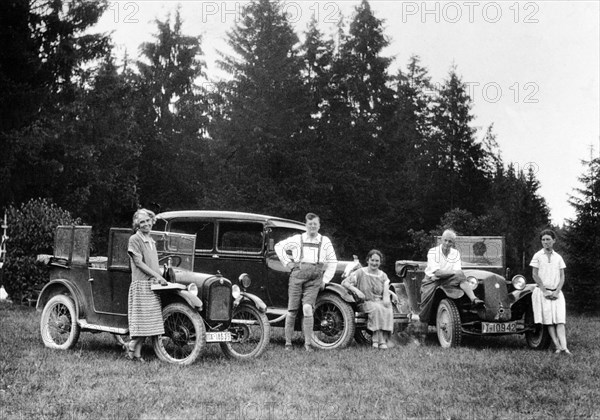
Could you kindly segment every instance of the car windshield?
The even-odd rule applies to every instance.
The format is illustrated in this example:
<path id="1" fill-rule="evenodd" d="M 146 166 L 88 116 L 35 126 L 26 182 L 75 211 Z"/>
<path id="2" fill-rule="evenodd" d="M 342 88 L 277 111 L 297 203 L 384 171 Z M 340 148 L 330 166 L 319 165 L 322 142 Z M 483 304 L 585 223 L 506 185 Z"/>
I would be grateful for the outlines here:
<path id="1" fill-rule="evenodd" d="M 503 267 L 504 263 L 504 241 L 502 237 L 478 236 L 457 236 L 455 244 L 461 255 L 461 262 L 464 267 Z M 441 237 L 437 237 L 437 244 L 441 244 Z"/>
<path id="2" fill-rule="evenodd" d="M 157 252 L 161 263 L 167 263 L 169 258 L 176 262 L 176 266 L 186 270 L 193 271 L 193 267 L 196 236 L 178 233 L 158 232 L 154 231 L 150 233 L 156 242 Z"/>

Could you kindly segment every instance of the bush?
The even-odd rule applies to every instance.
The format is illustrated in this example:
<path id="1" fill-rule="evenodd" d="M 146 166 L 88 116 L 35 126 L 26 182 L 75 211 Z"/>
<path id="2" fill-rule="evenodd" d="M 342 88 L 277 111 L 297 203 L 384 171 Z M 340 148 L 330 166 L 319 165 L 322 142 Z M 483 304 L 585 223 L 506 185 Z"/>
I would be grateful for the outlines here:
<path id="1" fill-rule="evenodd" d="M 30 299 L 36 299 L 39 292 L 48 281 L 48 271 L 46 266 L 36 263 L 37 254 L 52 254 L 54 235 L 57 226 L 66 225 L 81 224 L 79 219 L 74 219 L 68 211 L 62 209 L 46 199 L 33 199 L 17 208 L 11 206 L 7 209 L 8 227 L 7 256 L 3 276 L 4 286 L 10 298 L 17 303 L 22 303 Z"/>

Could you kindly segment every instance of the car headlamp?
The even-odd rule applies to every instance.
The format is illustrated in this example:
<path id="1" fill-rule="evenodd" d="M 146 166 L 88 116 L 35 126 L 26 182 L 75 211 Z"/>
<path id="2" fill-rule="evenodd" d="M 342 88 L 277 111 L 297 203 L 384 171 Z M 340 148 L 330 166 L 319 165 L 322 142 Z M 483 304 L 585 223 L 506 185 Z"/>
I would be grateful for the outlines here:
<path id="1" fill-rule="evenodd" d="M 196 296 L 198 296 L 198 288 L 196 284 L 194 283 L 190 283 L 189 285 L 188 283 L 187 289 L 188 291 Z"/>
<path id="2" fill-rule="evenodd" d="M 479 283 L 477 278 L 472 276 L 468 276 L 467 279 L 468 284 L 471 286 L 472 290 L 475 290 L 478 286 Z"/>
<path id="3" fill-rule="evenodd" d="M 235 284 L 233 285 L 232 286 L 232 295 L 234 299 L 238 299 L 241 295 L 241 291 L 239 286 Z"/>
<path id="4" fill-rule="evenodd" d="M 517 290 L 521 290 L 525 288 L 526 284 L 526 280 L 524 276 L 520 275 L 515 275 L 512 279 L 512 283 L 513 287 Z"/>
<path id="5" fill-rule="evenodd" d="M 250 276 L 246 273 L 241 273 L 238 279 L 243 288 L 246 289 L 251 285 L 251 280 Z"/>

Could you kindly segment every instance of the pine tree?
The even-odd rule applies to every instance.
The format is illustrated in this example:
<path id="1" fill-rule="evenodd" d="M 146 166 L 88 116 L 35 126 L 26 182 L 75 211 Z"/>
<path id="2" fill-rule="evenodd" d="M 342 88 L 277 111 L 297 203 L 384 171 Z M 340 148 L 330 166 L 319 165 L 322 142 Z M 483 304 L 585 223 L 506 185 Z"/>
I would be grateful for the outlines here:
<path id="1" fill-rule="evenodd" d="M 588 171 L 579 178 L 584 187 L 575 189 L 577 195 L 571 196 L 569 202 L 575 210 L 575 219 L 567 222 L 565 238 L 568 255 L 567 262 L 567 278 L 564 290 L 567 292 L 567 302 L 579 310 L 599 312 L 600 308 L 598 304 L 600 297 L 600 283 L 597 276 L 600 271 L 600 261 L 598 257 L 600 249 L 600 159 L 597 158 L 585 163 Z"/>
<path id="2" fill-rule="evenodd" d="M 213 205 L 250 210 L 267 211 L 270 206 L 281 214 L 299 216 L 306 207 L 302 203 L 305 179 L 308 175 L 301 146 L 303 133 L 310 120 L 310 105 L 308 91 L 302 78 L 303 62 L 299 50 L 299 40 L 282 9 L 281 2 L 261 0 L 252 2 L 243 9 L 243 18 L 228 35 L 229 43 L 235 54 L 222 56 L 220 63 L 223 69 L 231 75 L 232 79 L 219 85 L 218 107 L 211 133 L 214 157 L 219 163 L 210 177 L 216 181 L 212 188 Z M 221 193 L 224 187 L 230 192 L 226 195 Z"/>
<path id="3" fill-rule="evenodd" d="M 484 196 L 490 187 L 485 170 L 485 155 L 480 143 L 474 140 L 475 130 L 471 125 L 473 118 L 471 113 L 472 101 L 468 95 L 466 85 L 456 73 L 456 69 L 452 68 L 447 79 L 442 86 L 437 96 L 432 119 L 432 132 L 429 138 L 425 153 L 429 155 L 431 163 L 438 168 L 432 168 L 431 191 L 430 200 L 431 210 L 443 213 L 448 210 L 459 207 L 478 215 L 484 211 L 478 198 Z"/>
<path id="4" fill-rule="evenodd" d="M 104 56 L 109 49 L 108 35 L 90 33 L 89 29 L 95 24 L 107 6 L 107 1 L 19 0 L 0 2 L 0 90 L 0 140 L 3 162 L 0 179 L 0 205 L 23 202 L 32 197 L 46 197 L 61 193 L 59 179 L 65 167 L 69 145 L 64 143 L 65 127 L 61 124 L 64 108 L 69 106 L 79 94 L 91 71 L 87 64 Z"/>
<path id="5" fill-rule="evenodd" d="M 137 82 L 139 92 L 138 123 L 145 128 L 143 149 L 140 166 L 140 198 L 143 205 L 160 210 L 194 206 L 203 194 L 203 162 L 206 158 L 204 137 L 208 122 L 208 109 L 205 99 L 204 93 L 196 83 L 205 76 L 205 63 L 202 58 L 201 37 L 182 34 L 182 19 L 178 8 L 172 22 L 170 14 L 165 20 L 156 20 L 157 31 L 154 42 L 147 42 L 141 45 L 142 59 L 136 63 L 140 73 Z"/>

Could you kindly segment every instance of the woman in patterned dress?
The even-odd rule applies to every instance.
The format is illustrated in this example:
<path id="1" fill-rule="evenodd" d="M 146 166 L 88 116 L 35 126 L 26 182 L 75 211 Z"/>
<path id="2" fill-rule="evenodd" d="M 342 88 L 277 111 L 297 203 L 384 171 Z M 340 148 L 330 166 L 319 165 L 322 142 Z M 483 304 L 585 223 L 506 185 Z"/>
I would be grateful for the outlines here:
<path id="1" fill-rule="evenodd" d="M 151 211 L 144 209 L 140 209 L 133 215 L 133 228 L 135 232 L 129 239 L 128 248 L 132 273 L 132 279 L 128 299 L 128 318 L 130 335 L 132 339 L 125 347 L 127 359 L 133 360 L 144 361 L 141 356 L 141 348 L 146 337 L 164 334 L 164 329 L 160 298 L 158 294 L 151 290 L 151 285 L 158 283 L 165 285 L 169 283 L 161 276 L 155 241 L 150 237 L 150 232 L 155 220 L 155 214 Z"/>
<path id="2" fill-rule="evenodd" d="M 367 255 L 367 267 L 363 267 L 355 271 L 347 278 L 342 281 L 342 285 L 355 293 L 358 298 L 365 301 L 361 305 L 361 310 L 368 314 L 367 327 L 372 333 L 372 346 L 375 348 L 384 349 L 388 348 L 387 343 L 393 328 L 393 310 L 391 304 L 391 297 L 389 289 L 390 281 L 386 274 L 379 269 L 383 259 L 383 255 L 380 251 L 373 249 Z"/>

